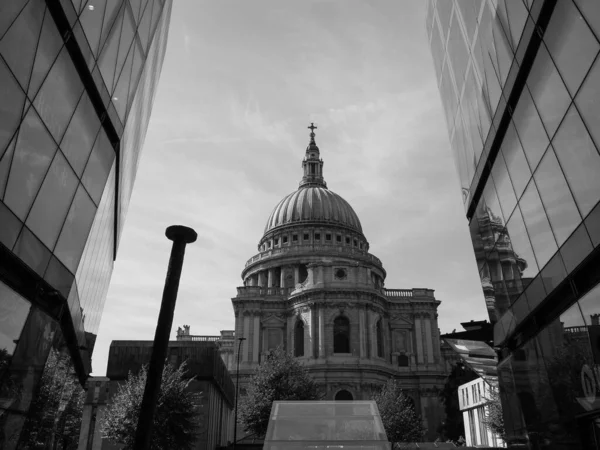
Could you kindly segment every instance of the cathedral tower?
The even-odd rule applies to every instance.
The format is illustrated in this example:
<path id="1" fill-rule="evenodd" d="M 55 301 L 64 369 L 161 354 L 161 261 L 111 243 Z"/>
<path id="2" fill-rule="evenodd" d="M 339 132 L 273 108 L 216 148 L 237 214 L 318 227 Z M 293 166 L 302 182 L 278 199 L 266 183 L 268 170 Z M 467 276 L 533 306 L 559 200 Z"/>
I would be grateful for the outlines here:
<path id="1" fill-rule="evenodd" d="M 240 363 L 240 390 L 242 394 L 254 369 L 263 361 L 270 350 L 280 346 L 291 352 L 306 365 L 328 400 L 370 399 L 373 393 L 391 377 L 398 379 L 414 401 L 417 410 L 423 417 L 433 440 L 444 415 L 436 393 L 443 386 L 446 369 L 441 353 L 437 316 L 438 302 L 432 289 L 385 289 L 386 272 L 381 261 L 369 252 L 369 243 L 363 232 L 359 218 L 348 202 L 328 188 L 323 176 L 323 162 L 315 138 L 315 126 L 311 123 L 310 141 L 302 161 L 303 175 L 297 190 L 284 197 L 269 215 L 263 235 L 258 244 L 258 253 L 247 261 L 242 272 L 243 286 L 237 288 L 237 296 L 232 299 L 235 315 L 235 336 L 245 338 L 241 346 Z"/>

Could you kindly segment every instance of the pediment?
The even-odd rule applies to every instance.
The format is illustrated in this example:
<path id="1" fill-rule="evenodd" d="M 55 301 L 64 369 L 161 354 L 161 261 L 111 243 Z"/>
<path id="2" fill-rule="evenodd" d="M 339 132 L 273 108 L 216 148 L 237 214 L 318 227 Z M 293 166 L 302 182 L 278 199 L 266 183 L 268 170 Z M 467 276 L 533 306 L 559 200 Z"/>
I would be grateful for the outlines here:
<path id="1" fill-rule="evenodd" d="M 261 319 L 261 325 L 264 327 L 284 327 L 286 322 L 280 315 L 274 314 L 268 314 L 268 315 Z"/>
<path id="2" fill-rule="evenodd" d="M 392 314 L 390 318 L 390 322 L 392 326 L 413 326 L 413 322 L 408 314 Z"/>

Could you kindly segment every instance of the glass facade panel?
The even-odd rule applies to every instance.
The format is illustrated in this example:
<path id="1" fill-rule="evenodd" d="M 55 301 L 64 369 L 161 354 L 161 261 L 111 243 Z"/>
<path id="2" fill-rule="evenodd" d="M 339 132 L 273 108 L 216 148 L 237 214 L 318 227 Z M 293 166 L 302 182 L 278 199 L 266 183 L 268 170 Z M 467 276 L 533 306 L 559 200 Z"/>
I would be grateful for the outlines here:
<path id="1" fill-rule="evenodd" d="M 507 225 L 513 250 L 517 256 L 525 262 L 525 267 L 522 274 L 522 277 L 531 279 L 537 275 L 539 269 L 538 268 L 529 237 L 521 213 L 520 208 L 516 208 Z"/>
<path id="2" fill-rule="evenodd" d="M 48 248 L 53 249 L 68 211 L 77 187 L 78 181 L 76 176 L 68 164 L 62 153 L 58 152 L 50 168 L 29 215 L 25 223 L 30 229 Z"/>
<path id="3" fill-rule="evenodd" d="M 39 275 L 43 276 L 51 256 L 49 249 L 43 245 L 43 244 L 27 227 L 23 227 L 16 243 L 13 249 L 14 254 L 18 256 L 22 260 Z"/>
<path id="4" fill-rule="evenodd" d="M 88 95 L 84 93 L 81 98 L 74 115 L 61 142 L 60 146 L 63 153 L 78 176 L 81 176 L 89 156 L 100 127 L 100 122 Z"/>
<path id="5" fill-rule="evenodd" d="M 39 37 L 42 27 L 42 23 L 44 15 L 44 2 L 40 0 L 30 0 L 15 21 L 0 40 L 0 54 L 4 59 L 10 68 L 24 90 L 26 90 L 29 82 L 29 79 Z"/>
<path id="6" fill-rule="evenodd" d="M 450 32 L 447 51 L 448 51 L 455 79 L 457 86 L 462 86 L 463 81 L 468 61 L 468 52 L 464 37 L 458 23 L 458 17 L 455 13 L 453 17 Z"/>
<path id="7" fill-rule="evenodd" d="M 9 360 L 13 354 L 20 337 L 23 327 L 28 316 L 31 304 L 20 296 L 14 291 L 4 284 L 0 282 L 0 356 L 2 360 L 0 367 L 0 380 L 8 366 Z"/>
<path id="8" fill-rule="evenodd" d="M 502 148 L 502 154 L 506 163 L 508 171 L 517 199 L 521 196 L 531 177 L 531 172 L 515 129 L 511 122 L 506 133 Z"/>
<path id="9" fill-rule="evenodd" d="M 575 0 L 575 3 L 584 16 L 586 21 L 590 27 L 594 32 L 597 38 L 600 38 L 600 3 L 594 0 Z"/>
<path id="10" fill-rule="evenodd" d="M 107 177 L 115 157 L 115 152 L 104 131 L 102 129 L 95 143 L 84 173 L 82 177 L 82 181 L 95 203 L 99 203 Z"/>
<path id="11" fill-rule="evenodd" d="M 587 131 L 575 106 L 571 106 L 567 115 L 553 141 L 553 145 L 557 156 L 583 217 L 585 217 L 596 204 L 600 198 L 600 160 L 600 155 Z"/>
<path id="12" fill-rule="evenodd" d="M 78 74 L 70 59 L 67 49 L 63 48 L 34 100 L 34 104 L 39 114 L 57 142 L 61 140 L 64 133 L 83 91 L 83 86 Z"/>
<path id="13" fill-rule="evenodd" d="M 571 102 L 571 98 L 555 67 L 545 46 L 542 44 L 539 49 L 528 79 L 527 84 L 538 110 L 546 130 L 549 136 L 553 136 L 566 112 L 568 107 Z"/>
<path id="14" fill-rule="evenodd" d="M 600 44 L 591 31 L 580 13 L 571 0 L 557 1 L 547 32 L 544 36 L 544 40 L 572 97 L 576 93 L 600 49 Z"/>
<path id="15" fill-rule="evenodd" d="M 556 238 L 558 246 L 560 247 L 582 220 L 574 200 L 552 148 L 549 148 L 538 168 L 534 176 L 537 187 Z"/>
<path id="16" fill-rule="evenodd" d="M 528 186 L 520 202 L 520 207 L 526 227 L 528 231 L 534 252 L 538 263 L 538 267 L 543 267 L 557 250 L 557 245 L 536 187 L 535 183 L 532 181 Z"/>
<path id="17" fill-rule="evenodd" d="M 528 89 L 525 86 L 513 115 L 513 124 L 516 128 L 527 159 L 531 168 L 534 170 L 548 146 L 549 142 L 548 137 Z"/>
<path id="18" fill-rule="evenodd" d="M 20 90 L 16 81 L 5 64 L 0 57 L 0 121 L 4 124 L 0 129 L 0 161 L 8 144 L 11 140 L 16 130 L 21 117 L 22 108 L 25 101 L 25 94 Z"/>
<path id="19" fill-rule="evenodd" d="M 55 254 L 66 266 L 70 271 L 74 273 L 77 267 L 96 211 L 96 207 L 83 187 L 80 185 L 67 216 L 59 239 L 55 250 Z"/>
<path id="20" fill-rule="evenodd" d="M 20 220 L 2 203 L 0 201 L 0 224 L 3 224 L 0 228 L 0 243 L 10 249 L 12 249 L 15 243 L 21 228 L 22 224 Z"/>
<path id="21" fill-rule="evenodd" d="M 43 26 L 38 44 L 29 85 L 27 90 L 29 98 L 34 99 L 50 68 L 63 47 L 64 43 L 60 35 L 57 30 L 53 20 L 49 11 L 47 9 L 44 18 Z"/>
<path id="22" fill-rule="evenodd" d="M 48 169 L 56 152 L 56 146 L 34 109 L 30 108 L 21 125 L 13 159 L 7 183 L 4 200 L 6 204 L 21 220 L 25 220 L 26 216 L 41 185 Z"/>
<path id="23" fill-rule="evenodd" d="M 575 100 L 577 107 L 586 126 L 588 131 L 594 139 L 597 148 L 600 148 L 600 104 L 597 100 L 600 96 L 600 58 L 597 58 L 584 83 Z"/>

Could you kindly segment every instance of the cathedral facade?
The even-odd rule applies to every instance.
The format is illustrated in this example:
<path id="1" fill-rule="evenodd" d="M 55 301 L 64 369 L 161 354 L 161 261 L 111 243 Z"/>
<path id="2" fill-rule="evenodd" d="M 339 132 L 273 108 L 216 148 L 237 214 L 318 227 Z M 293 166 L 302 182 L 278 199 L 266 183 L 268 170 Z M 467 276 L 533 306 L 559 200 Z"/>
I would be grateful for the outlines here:
<path id="1" fill-rule="evenodd" d="M 236 373 L 237 349 L 240 348 L 239 360 L 240 392 L 242 396 L 256 367 L 263 361 L 270 350 L 281 347 L 301 360 L 321 387 L 325 400 L 368 400 L 390 378 L 395 377 L 410 396 L 429 430 L 427 438 L 434 439 L 445 414 L 437 393 L 443 386 L 447 370 L 440 346 L 437 309 L 440 303 L 431 289 L 388 289 L 384 287 L 386 272 L 381 261 L 369 252 L 369 243 L 363 232 L 359 218 L 348 202 L 328 188 L 323 176 L 323 163 L 311 124 L 310 140 L 302 164 L 304 174 L 297 190 L 283 198 L 272 211 L 258 245 L 258 253 L 248 260 L 242 272 L 243 286 L 237 288 L 237 296 L 232 299 L 235 316 L 235 346 L 229 346 L 228 365 L 232 373 Z M 237 344 L 240 337 L 246 338 Z"/>

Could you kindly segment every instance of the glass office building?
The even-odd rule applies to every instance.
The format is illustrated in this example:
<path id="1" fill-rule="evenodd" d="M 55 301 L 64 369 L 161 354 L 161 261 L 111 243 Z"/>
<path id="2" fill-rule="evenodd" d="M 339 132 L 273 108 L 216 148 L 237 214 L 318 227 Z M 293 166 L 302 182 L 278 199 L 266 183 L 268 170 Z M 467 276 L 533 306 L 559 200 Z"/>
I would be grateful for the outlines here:
<path id="1" fill-rule="evenodd" d="M 600 448 L 600 203 L 600 2 L 596 0 L 429 0 L 426 25 L 461 190 L 490 319 L 494 324 L 494 339 L 500 358 L 498 369 L 509 445 L 519 444 L 529 448 Z"/>
<path id="2" fill-rule="evenodd" d="M 29 434 L 35 427 L 28 414 L 36 403 L 41 379 L 49 378 L 49 354 L 68 356 L 71 365 L 70 376 L 83 383 L 91 371 L 91 357 L 114 261 L 165 52 L 172 0 L 1 0 L 0 5 L 0 448 L 11 449 L 17 445 L 25 422 Z M 60 402 L 63 408 L 69 397 L 64 389 Z"/>

